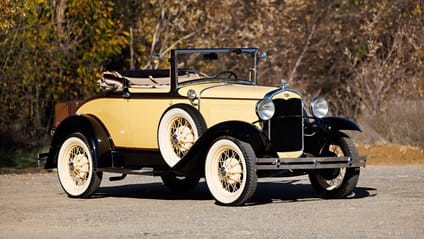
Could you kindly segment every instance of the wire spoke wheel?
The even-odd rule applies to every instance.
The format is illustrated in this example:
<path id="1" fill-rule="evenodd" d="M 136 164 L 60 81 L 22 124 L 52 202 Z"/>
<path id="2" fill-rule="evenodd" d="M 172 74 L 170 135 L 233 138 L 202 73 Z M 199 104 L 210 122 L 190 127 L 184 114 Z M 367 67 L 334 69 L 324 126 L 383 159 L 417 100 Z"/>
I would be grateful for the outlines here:
<path id="1" fill-rule="evenodd" d="M 243 181 L 243 164 L 238 153 L 230 148 L 223 148 L 220 153 L 218 165 L 218 171 L 217 173 L 220 180 L 223 188 L 225 188 L 228 192 L 233 193 L 237 192 L 241 188 Z"/>
<path id="2" fill-rule="evenodd" d="M 87 197 L 94 193 L 101 181 L 101 174 L 95 172 L 93 166 L 93 161 L 90 149 L 84 136 L 80 134 L 73 134 L 65 140 L 61 146 L 58 156 L 58 176 L 61 186 L 68 195 L 72 197 Z"/>
<path id="3" fill-rule="evenodd" d="M 353 191 L 357 184 L 359 178 L 360 168 L 336 168 L 334 169 L 326 169 L 318 170 L 314 171 L 309 174 L 309 178 L 314 189 L 321 197 L 326 198 L 343 198 L 349 196 Z M 350 138 L 346 137 L 340 137 L 329 144 L 326 156 L 336 156 L 334 157 L 351 156 L 356 157 L 358 154 L 355 146 Z"/>
<path id="4" fill-rule="evenodd" d="M 340 168 L 338 169 L 332 169 L 325 171 L 324 170 L 322 174 L 317 175 L 317 181 L 321 186 L 322 187 L 329 191 L 339 188 L 343 183 L 343 180 L 346 174 L 346 168 Z M 343 156 L 344 156 L 344 154 L 340 146 L 338 145 L 331 144 L 329 147 L 329 152 L 334 153 L 334 155 L 338 157 Z"/>
<path id="5" fill-rule="evenodd" d="M 188 120 L 179 116 L 177 116 L 171 120 L 170 130 L 170 135 L 169 135 L 174 152 L 180 159 L 184 156 L 194 143 L 196 139 L 196 133 L 192 126 Z"/>
<path id="6" fill-rule="evenodd" d="M 220 203 L 224 205 L 241 205 L 250 199 L 256 189 L 257 179 L 255 168 L 255 155 L 253 150 L 250 145 L 231 137 L 222 137 L 215 141 L 210 148 L 206 158 L 205 169 L 205 175 L 208 188 L 215 199 Z"/>

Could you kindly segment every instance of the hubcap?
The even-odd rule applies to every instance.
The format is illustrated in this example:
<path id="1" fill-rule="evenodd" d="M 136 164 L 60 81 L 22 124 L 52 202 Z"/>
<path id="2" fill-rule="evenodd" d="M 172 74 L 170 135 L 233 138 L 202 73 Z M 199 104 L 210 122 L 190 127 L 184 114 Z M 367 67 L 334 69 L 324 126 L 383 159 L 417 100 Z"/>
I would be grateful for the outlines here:
<path id="1" fill-rule="evenodd" d="M 221 177 L 225 177 L 227 175 L 227 171 L 226 167 L 221 167 L 220 169 Z"/>
<path id="2" fill-rule="evenodd" d="M 171 138 L 172 144 L 175 145 L 179 143 L 180 142 L 178 134 L 174 133 Z"/>
<path id="3" fill-rule="evenodd" d="M 72 172 L 73 170 L 74 172 L 75 166 L 73 162 L 70 162 L 69 164 L 69 168 Z"/>

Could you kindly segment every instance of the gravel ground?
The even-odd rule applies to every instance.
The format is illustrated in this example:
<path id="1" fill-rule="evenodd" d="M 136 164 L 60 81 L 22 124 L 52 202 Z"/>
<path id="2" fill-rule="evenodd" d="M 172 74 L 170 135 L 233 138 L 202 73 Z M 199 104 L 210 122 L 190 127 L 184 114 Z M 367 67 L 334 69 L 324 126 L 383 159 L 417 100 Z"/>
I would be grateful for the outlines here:
<path id="1" fill-rule="evenodd" d="M 129 176 L 123 181 L 109 182 L 106 175 L 97 194 L 92 199 L 68 199 L 60 187 L 55 173 L 6 174 L 0 176 L 0 238 L 236 238 L 403 238 L 422 238 L 424 234 L 424 165 L 395 167 L 373 166 L 362 169 L 360 181 L 353 197 L 349 199 L 337 200 L 325 200 L 318 198 L 312 189 L 306 176 L 287 178 L 275 178 L 261 179 L 251 205 L 240 207 L 224 207 L 216 205 L 203 182 L 192 193 L 185 195 L 174 195 L 161 184 L 160 178 L 145 176 Z"/>

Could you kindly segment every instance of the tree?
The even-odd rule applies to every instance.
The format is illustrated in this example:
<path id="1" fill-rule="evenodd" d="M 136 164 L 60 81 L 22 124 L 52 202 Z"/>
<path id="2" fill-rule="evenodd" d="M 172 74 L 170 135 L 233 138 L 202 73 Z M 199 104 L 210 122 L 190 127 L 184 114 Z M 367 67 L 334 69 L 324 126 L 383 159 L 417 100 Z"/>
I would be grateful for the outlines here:
<path id="1" fill-rule="evenodd" d="M 0 25 L 2 32 L 0 36 L 0 78 L 1 82 L 0 95 L 1 104 L 0 113 L 0 127 L 2 131 L 0 135 L 3 147 L 8 149 L 10 145 L 19 148 L 29 149 L 40 146 L 39 135 L 44 135 L 50 118 L 52 101 L 82 98 L 95 92 L 96 79 L 101 71 L 102 65 L 115 54 L 119 54 L 121 47 L 127 43 L 127 35 L 120 28 L 119 21 L 112 20 L 113 3 L 109 1 L 94 1 L 84 0 L 66 1 L 28 0 L 26 1 L 3 1 L 0 5 L 1 12 Z M 9 135 L 17 135 L 11 139 Z"/>

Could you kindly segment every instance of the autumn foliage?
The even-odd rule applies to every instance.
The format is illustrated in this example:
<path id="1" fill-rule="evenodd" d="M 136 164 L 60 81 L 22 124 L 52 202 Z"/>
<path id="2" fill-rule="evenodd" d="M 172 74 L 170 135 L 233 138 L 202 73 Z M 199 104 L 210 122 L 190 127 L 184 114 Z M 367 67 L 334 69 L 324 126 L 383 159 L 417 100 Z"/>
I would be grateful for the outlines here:
<path id="1" fill-rule="evenodd" d="M 330 1 L 296 0 L 248 1 L 213 0 L 209 1 L 191 0 L 168 1 L 162 0 L 128 0 L 105 1 L 77 0 L 6 0 L 0 2 L 0 150 L 17 151 L 35 150 L 49 142 L 45 137 L 51 125 L 52 105 L 58 101 L 86 98 L 96 93 L 96 80 L 103 70 L 160 67 L 167 67 L 168 52 L 173 48 L 216 47 L 258 47 L 269 55 L 268 60 L 260 65 L 259 84 L 277 85 L 283 77 L 293 86 L 305 93 L 307 100 L 319 94 L 326 96 L 330 101 L 333 114 L 369 121 L 378 116 L 384 115 L 394 107 L 408 107 L 409 103 L 419 105 L 417 111 L 424 111 L 422 102 L 424 74 L 424 2 L 420 0 L 388 0 L 368 1 L 352 0 Z M 406 143 L 420 145 L 424 140 L 423 133 L 418 131 L 417 142 Z M 157 65 L 151 60 L 154 54 L 162 59 Z M 369 125 L 390 141 L 374 124 Z M 406 116 L 398 120 L 405 122 L 412 119 Z M 399 101 L 408 103 L 399 106 Z"/>

